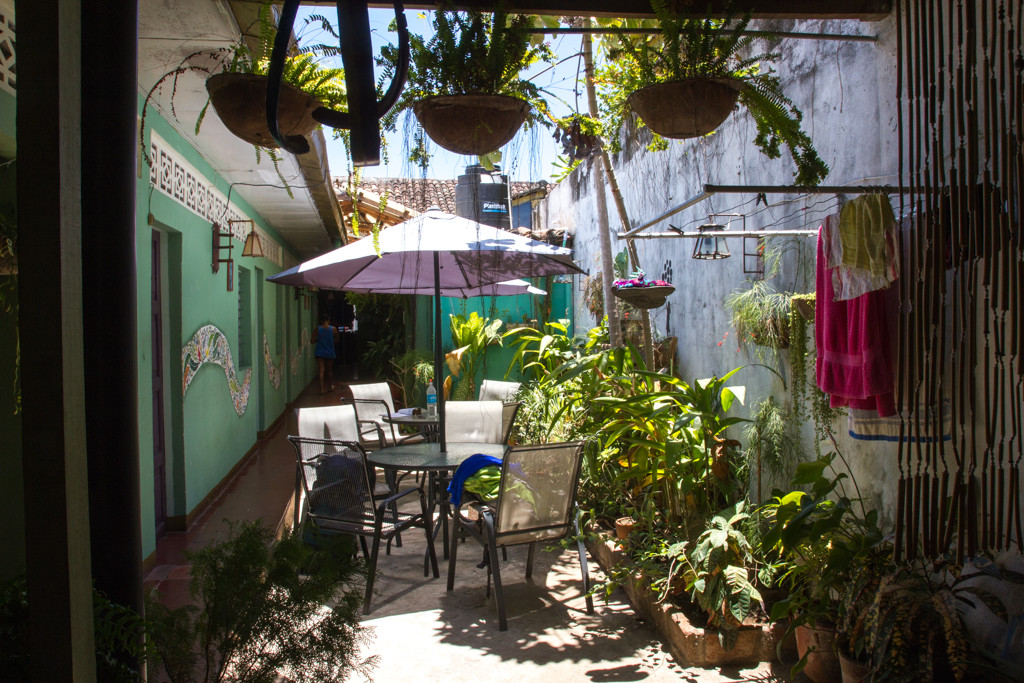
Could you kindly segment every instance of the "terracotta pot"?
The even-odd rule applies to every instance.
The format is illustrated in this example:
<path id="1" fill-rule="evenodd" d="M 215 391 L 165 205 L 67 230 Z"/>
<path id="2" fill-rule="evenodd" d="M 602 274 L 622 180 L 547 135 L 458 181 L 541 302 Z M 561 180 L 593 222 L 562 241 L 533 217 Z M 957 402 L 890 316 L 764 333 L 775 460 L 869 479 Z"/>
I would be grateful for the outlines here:
<path id="1" fill-rule="evenodd" d="M 843 683 L 861 683 L 871 680 L 871 672 L 868 663 L 859 661 L 848 656 L 840 649 L 838 654 L 839 658 Z"/>
<path id="2" fill-rule="evenodd" d="M 801 317 L 808 321 L 813 321 L 815 316 L 815 302 L 811 300 L 799 298 L 793 298 L 792 301 Z"/>
<path id="3" fill-rule="evenodd" d="M 629 535 L 636 524 L 636 520 L 630 517 L 623 517 L 616 520 L 615 527 L 616 537 L 621 540 L 625 540 L 628 539 Z"/>
<path id="4" fill-rule="evenodd" d="M 497 150 L 514 136 L 526 119 L 530 106 L 528 102 L 514 97 L 499 95 L 453 95 L 429 97 L 414 103 L 413 110 L 424 130 L 431 139 L 445 149 L 462 155 L 483 155 Z"/>
<path id="5" fill-rule="evenodd" d="M 802 672 L 814 683 L 839 683 L 842 674 L 838 657 L 833 647 L 836 635 L 835 627 L 820 625 L 818 627 L 798 626 L 795 630 L 798 655 L 802 658 L 807 653 L 807 663 Z"/>
<path id="6" fill-rule="evenodd" d="M 233 134 L 249 143 L 267 148 L 277 148 L 278 144 L 271 137 L 266 121 L 266 100 L 267 78 L 261 75 L 246 73 L 221 73 L 207 78 L 206 87 L 212 104 L 222 122 Z M 285 136 L 309 134 L 318 124 L 310 114 L 322 105 L 316 98 L 287 83 L 282 83 L 278 113 L 280 133 Z"/>
<path id="7" fill-rule="evenodd" d="M 683 139 L 706 135 L 720 126 L 735 108 L 742 82 L 736 79 L 724 78 L 693 78 L 651 85 L 631 93 L 628 97 L 628 103 L 650 129 L 663 137 Z"/>

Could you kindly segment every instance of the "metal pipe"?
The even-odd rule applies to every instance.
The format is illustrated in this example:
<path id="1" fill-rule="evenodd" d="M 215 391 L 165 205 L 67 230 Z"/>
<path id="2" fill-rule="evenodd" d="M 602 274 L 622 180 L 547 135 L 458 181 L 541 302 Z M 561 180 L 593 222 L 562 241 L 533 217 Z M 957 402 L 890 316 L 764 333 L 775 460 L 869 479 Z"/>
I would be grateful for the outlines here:
<path id="1" fill-rule="evenodd" d="M 528 30 L 524 33 L 536 35 L 589 35 L 599 34 L 611 35 L 656 35 L 662 33 L 662 29 L 653 27 L 643 28 L 613 27 L 570 27 L 566 28 L 540 28 Z M 743 30 L 739 35 L 756 37 L 773 38 L 787 38 L 813 40 L 862 42 L 878 42 L 878 35 L 818 33 L 756 30 Z M 730 30 L 724 29 L 711 32 L 733 34 Z"/>
<path id="2" fill-rule="evenodd" d="M 757 230 L 745 231 L 711 230 L 703 232 L 688 231 L 651 233 L 633 236 L 632 239 L 679 238 L 722 237 L 767 237 L 790 236 L 817 236 L 818 229 L 780 230 Z M 616 233 L 618 238 L 626 238 L 628 233 Z"/>
<path id="3" fill-rule="evenodd" d="M 665 219 L 690 207 L 705 199 L 713 195 L 705 189 L 705 191 L 670 209 L 657 218 L 646 223 L 623 234 L 618 236 L 622 238 L 628 238 L 636 236 L 642 231 Z"/>

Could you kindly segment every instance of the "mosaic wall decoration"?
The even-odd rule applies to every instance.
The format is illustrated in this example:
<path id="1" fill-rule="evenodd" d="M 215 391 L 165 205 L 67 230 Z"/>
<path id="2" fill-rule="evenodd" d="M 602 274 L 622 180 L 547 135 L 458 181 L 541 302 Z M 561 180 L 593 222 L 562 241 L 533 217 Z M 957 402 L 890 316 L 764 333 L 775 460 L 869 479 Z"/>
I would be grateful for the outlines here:
<path id="1" fill-rule="evenodd" d="M 277 365 L 274 364 L 269 343 L 268 335 L 264 332 L 263 337 L 263 347 L 264 359 L 268 376 L 272 385 L 275 390 L 279 388 L 282 378 L 281 365 L 283 365 L 283 353 L 282 351 L 281 362 Z"/>
<path id="2" fill-rule="evenodd" d="M 156 189 L 211 223 L 218 222 L 223 230 L 231 232 L 234 239 L 244 243 L 250 225 L 246 223 L 231 223 L 227 221 L 240 221 L 250 219 L 227 201 L 227 197 L 211 184 L 176 152 L 155 132 L 151 132 L 150 153 L 153 164 L 150 168 L 150 183 Z M 282 250 L 279 244 L 257 227 L 256 231 L 260 238 L 266 259 L 279 266 L 282 262 Z"/>
<path id="3" fill-rule="evenodd" d="M 311 349 L 311 345 L 310 336 L 307 329 L 303 329 L 301 335 L 301 345 L 290 358 L 290 367 L 292 376 L 297 375 L 298 371 L 298 364 L 303 354 L 308 354 Z"/>
<path id="4" fill-rule="evenodd" d="M 200 328 L 185 345 L 182 352 L 183 372 L 183 397 L 192 380 L 204 364 L 211 363 L 221 366 L 225 373 L 236 413 L 240 416 L 244 414 L 248 402 L 252 371 L 247 369 L 240 383 L 238 379 L 229 344 L 223 333 L 214 325 L 207 325 Z"/>

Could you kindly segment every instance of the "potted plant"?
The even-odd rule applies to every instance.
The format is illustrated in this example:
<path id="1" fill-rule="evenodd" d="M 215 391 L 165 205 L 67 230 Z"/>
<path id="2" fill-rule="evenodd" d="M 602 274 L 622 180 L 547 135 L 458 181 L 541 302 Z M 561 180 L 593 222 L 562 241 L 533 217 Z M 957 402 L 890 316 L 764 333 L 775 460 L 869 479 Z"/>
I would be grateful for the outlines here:
<path id="1" fill-rule="evenodd" d="M 727 295 L 723 303 L 730 314 L 730 321 L 741 342 L 751 342 L 776 351 L 780 349 L 788 348 L 790 344 L 790 329 L 791 293 L 778 291 L 769 280 L 757 280 L 750 283 L 748 288 L 734 290 Z"/>
<path id="2" fill-rule="evenodd" d="M 629 279 L 621 279 L 614 281 L 612 289 L 613 294 L 636 308 L 647 309 L 657 308 L 664 304 L 668 296 L 675 291 L 675 287 L 664 280 L 649 280 L 641 269 L 633 273 Z"/>
<path id="3" fill-rule="evenodd" d="M 170 83 L 172 104 L 182 76 L 191 72 L 205 77 L 209 99 L 200 111 L 195 124 L 195 133 L 199 131 L 211 104 L 226 127 L 235 135 L 260 149 L 267 150 L 276 167 L 277 155 L 272 151 L 278 147 L 266 126 L 266 94 L 270 52 L 276 32 L 269 1 L 260 6 L 255 26 L 258 37 L 253 48 L 243 39 L 231 46 L 219 49 L 198 51 L 188 55 L 174 68 L 162 75 L 150 89 L 143 104 L 140 144 L 149 163 L 147 151 L 144 143 L 145 121 L 149 106 L 165 84 Z M 337 49 L 322 45 L 303 48 L 297 46 L 285 60 L 279 112 L 279 125 L 283 135 L 307 135 L 319 125 L 310 114 L 321 106 L 333 109 L 344 108 L 347 102 L 343 69 L 318 64 L 318 55 L 329 53 Z M 319 28 L 336 35 L 329 23 L 319 17 L 308 17 L 306 23 L 315 22 Z"/>
<path id="4" fill-rule="evenodd" d="M 426 134 L 437 144 L 454 153 L 483 156 L 495 151 L 511 139 L 525 122 L 529 126 L 543 121 L 547 109 L 538 86 L 520 76 L 522 70 L 539 61 L 553 61 L 554 55 L 545 43 L 533 43 L 527 30 L 535 20 L 531 17 L 504 13 L 437 11 L 433 17 L 434 36 L 426 41 L 420 36 L 410 35 L 411 57 L 407 83 L 397 104 L 382 120 L 382 125 L 393 130 L 399 112 L 412 110 Z M 380 65 L 384 67 L 386 77 L 395 71 L 399 51 L 392 45 L 381 49 Z"/>
<path id="5" fill-rule="evenodd" d="M 828 173 L 828 166 L 821 160 L 808 136 L 801 128 L 802 113 L 782 90 L 780 80 L 770 65 L 779 59 L 778 53 L 765 52 L 750 54 L 753 37 L 744 34 L 750 17 L 737 20 L 690 17 L 676 12 L 668 0 L 652 0 L 651 5 L 657 16 L 660 35 L 621 35 L 609 51 L 609 63 L 600 74 L 605 110 L 613 148 L 618 144 L 618 132 L 630 111 L 635 111 L 643 122 L 655 135 L 651 149 L 664 149 L 667 145 L 663 138 L 687 138 L 706 135 L 723 123 L 739 101 L 755 120 L 757 132 L 754 142 L 768 158 L 780 157 L 780 145 L 786 144 L 796 164 L 796 184 L 817 185 Z"/>
<path id="6" fill-rule="evenodd" d="M 793 490 L 777 495 L 760 510 L 769 527 L 762 537 L 761 549 L 765 556 L 780 566 L 781 584 L 789 590 L 789 596 L 773 605 L 770 617 L 773 621 L 788 620 L 787 634 L 795 632 L 800 659 L 795 668 L 818 683 L 839 678 L 840 664 L 834 649 L 837 625 L 841 623 L 844 613 L 842 598 L 873 555 L 889 553 L 877 524 L 877 510 L 867 510 L 859 499 L 850 499 L 844 492 L 845 472 L 826 477 L 825 471 L 840 454 L 836 451 L 798 465 L 791 483 Z"/>

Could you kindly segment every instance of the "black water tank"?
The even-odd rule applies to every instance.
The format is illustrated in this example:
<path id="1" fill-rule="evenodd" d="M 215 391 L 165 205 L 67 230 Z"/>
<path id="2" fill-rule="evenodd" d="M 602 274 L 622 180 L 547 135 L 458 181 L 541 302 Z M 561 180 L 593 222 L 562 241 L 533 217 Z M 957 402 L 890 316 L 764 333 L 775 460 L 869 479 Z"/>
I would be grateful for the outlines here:
<path id="1" fill-rule="evenodd" d="M 482 224 L 508 230 L 512 228 L 510 214 L 508 176 L 502 175 L 497 165 L 492 173 L 479 165 L 473 165 L 466 168 L 465 174 L 459 176 L 455 190 L 456 215 L 476 221 Z"/>

